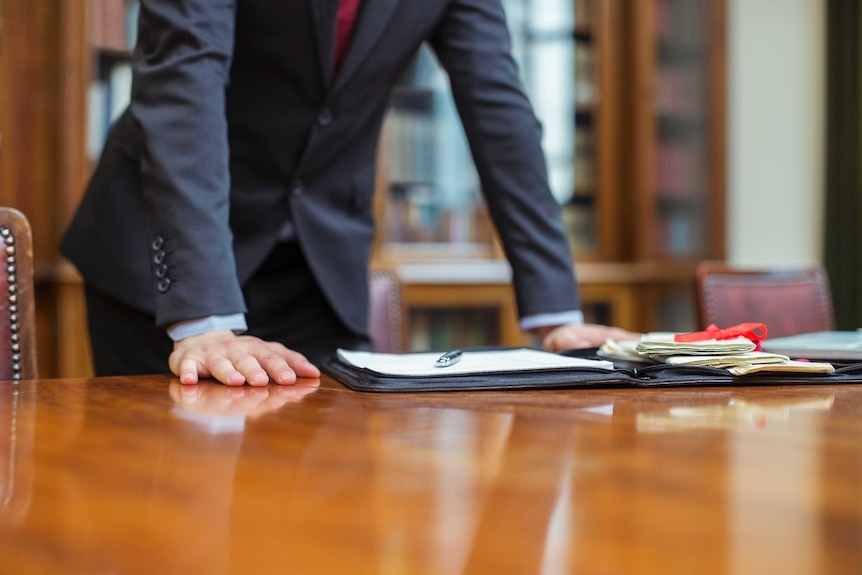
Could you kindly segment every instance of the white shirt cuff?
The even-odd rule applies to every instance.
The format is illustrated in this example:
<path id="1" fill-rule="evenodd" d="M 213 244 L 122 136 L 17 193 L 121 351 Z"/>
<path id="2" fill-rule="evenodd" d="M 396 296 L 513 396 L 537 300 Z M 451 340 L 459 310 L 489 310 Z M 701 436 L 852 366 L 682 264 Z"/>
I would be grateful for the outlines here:
<path id="1" fill-rule="evenodd" d="M 524 331 L 546 326 L 558 326 L 572 324 L 577 324 L 579 325 L 584 323 L 584 316 L 582 311 L 577 310 L 563 312 L 547 313 L 524 316 L 520 321 L 520 328 Z"/>
<path id="2" fill-rule="evenodd" d="M 248 329 L 244 314 L 240 313 L 235 314 L 217 315 L 191 320 L 179 322 L 170 326 L 167 331 L 170 338 L 174 341 L 179 341 L 183 339 L 213 331 L 224 330 L 229 330 L 239 333 L 243 332 Z"/>

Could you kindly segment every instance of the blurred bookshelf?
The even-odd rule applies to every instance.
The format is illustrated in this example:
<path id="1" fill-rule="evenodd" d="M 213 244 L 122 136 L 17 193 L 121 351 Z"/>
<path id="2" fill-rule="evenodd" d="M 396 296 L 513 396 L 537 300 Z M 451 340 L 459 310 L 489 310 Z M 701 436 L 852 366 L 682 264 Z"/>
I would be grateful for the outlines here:
<path id="1" fill-rule="evenodd" d="M 526 90 L 542 123 L 551 187 L 563 210 L 588 319 L 641 330 L 693 328 L 694 266 L 699 259 L 724 259 L 725 0 L 503 0 Z M 125 0 L 0 0 L 0 77 L 2 153 L 0 192 L 4 203 L 22 209 L 34 225 L 40 370 L 43 377 L 89 375 L 89 361 L 80 277 L 57 252 L 58 238 L 76 207 L 108 128 L 127 99 L 136 3 Z M 416 325 L 442 325 L 438 328 L 417 328 L 417 346 L 430 346 L 434 330 L 453 339 L 432 340 L 443 347 L 458 341 L 516 344 L 526 341 L 519 331 L 508 269 L 489 220 L 444 73 L 438 69 L 432 53 L 424 50 L 394 92 L 380 143 L 374 263 L 400 271 L 409 318 Z M 9 150 L 33 150 L 23 161 Z"/>
<path id="2" fill-rule="evenodd" d="M 87 127 L 87 155 L 91 161 L 95 161 L 101 153 L 110 127 L 130 102 L 132 73 L 131 66 L 132 51 L 136 40 L 139 0 L 89 0 L 89 45 L 91 52 L 91 75 L 88 92 Z"/>
<path id="3" fill-rule="evenodd" d="M 504 0 L 515 57 L 520 67 L 526 91 L 543 126 L 543 142 L 552 192 L 560 203 L 578 275 L 586 321 L 612 324 L 640 331 L 697 329 L 694 302 L 694 270 L 698 260 L 724 258 L 724 0 Z M 447 78 L 425 47 L 392 96 L 378 156 L 378 231 L 374 262 L 400 272 L 408 313 L 409 348 L 418 350 L 456 347 L 463 342 L 516 345 L 531 341 L 518 331 L 508 268 L 499 250 L 448 88 Z M 498 266 L 492 282 L 481 270 Z M 433 281 L 415 269 L 433 269 Z"/>

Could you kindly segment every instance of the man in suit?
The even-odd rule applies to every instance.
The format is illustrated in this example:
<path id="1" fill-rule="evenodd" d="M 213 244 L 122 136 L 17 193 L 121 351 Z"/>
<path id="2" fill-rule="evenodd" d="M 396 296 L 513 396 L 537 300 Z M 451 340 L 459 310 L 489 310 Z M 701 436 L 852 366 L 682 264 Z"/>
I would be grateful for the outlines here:
<path id="1" fill-rule="evenodd" d="M 512 268 L 522 327 L 540 334 L 549 349 L 599 344 L 607 337 L 632 335 L 603 326 L 584 325 L 559 207 L 549 192 L 538 123 L 521 88 L 500 0 L 428 0 L 419 4 L 403 0 L 165 0 L 142 0 L 133 67 L 132 102 L 113 128 L 97 168 L 61 247 L 85 279 L 90 334 L 97 374 L 150 373 L 170 369 L 186 384 L 208 376 L 230 385 L 292 383 L 296 376 L 316 376 L 318 365 L 337 347 L 369 348 L 367 273 L 374 227 L 372 205 L 376 146 L 390 91 L 423 42 L 428 42 L 450 76 L 452 90 L 482 183 L 483 192 Z"/>

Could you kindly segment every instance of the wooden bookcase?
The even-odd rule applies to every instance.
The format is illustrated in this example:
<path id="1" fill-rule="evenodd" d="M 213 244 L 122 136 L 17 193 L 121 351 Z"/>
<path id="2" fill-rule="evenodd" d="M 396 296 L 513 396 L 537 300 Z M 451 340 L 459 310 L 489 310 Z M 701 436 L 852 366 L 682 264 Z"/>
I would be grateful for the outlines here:
<path id="1" fill-rule="evenodd" d="M 695 329 L 694 268 L 700 259 L 724 259 L 725 0 L 573 0 L 571 12 L 548 17 L 524 3 L 505 1 L 515 51 L 527 89 L 545 129 L 544 141 L 552 189 L 561 203 L 577 271 L 587 320 L 641 331 Z M 460 162 L 454 170 L 438 154 L 441 141 L 461 159 L 468 155 L 450 126 L 458 122 L 445 98 L 446 85 L 425 54 L 393 98 L 379 153 L 376 264 L 401 272 L 413 349 L 425 349 L 439 341 L 456 342 L 467 332 L 483 331 L 471 325 L 464 327 L 464 314 L 480 301 L 487 314 L 472 317 L 494 335 L 486 343 L 522 344 L 507 270 L 479 196 L 475 173 Z M 470 232 L 451 237 L 430 234 L 423 226 L 431 220 L 446 231 L 452 222 L 470 222 Z M 418 165 L 423 188 L 412 197 L 404 184 Z M 550 75 L 569 77 L 569 88 Z M 493 282 L 483 273 L 497 266 Z M 479 270 L 471 282 L 463 270 Z M 434 269 L 433 278 L 414 270 Z"/>
<path id="2" fill-rule="evenodd" d="M 533 3 L 504 0 L 513 30 L 513 41 L 532 99 L 542 104 L 545 128 L 562 146 L 548 151 L 552 185 L 563 206 L 588 319 L 640 330 L 693 328 L 693 269 L 700 259 L 724 259 L 724 123 L 725 0 L 572 0 L 572 12 L 535 21 Z M 46 377 L 87 375 L 91 372 L 81 282 L 75 270 L 58 254 L 58 241 L 81 196 L 110 114 L 95 118 L 96 109 L 107 112 L 100 89 L 124 90 L 132 31 L 126 0 L 0 0 L 0 203 L 22 209 L 34 228 L 40 373 Z M 416 327 L 440 322 L 453 338 L 435 340 L 434 346 L 457 341 L 522 344 L 506 265 L 478 194 L 477 182 L 458 140 L 460 128 L 441 90 L 441 77 L 422 71 L 418 62 L 396 93 L 381 143 L 375 264 L 401 270 L 408 317 Z M 417 163 L 418 153 L 430 147 L 440 153 L 447 177 L 439 181 Z M 551 62 L 569 76 L 570 85 L 543 89 L 541 66 Z M 426 115 L 430 109 L 444 110 L 448 119 L 443 128 Z M 444 203 L 435 206 L 434 186 L 443 190 Z M 546 107 L 548 95 L 555 90 L 565 94 Z"/>
<path id="3" fill-rule="evenodd" d="M 125 90 L 118 87 L 129 80 L 116 70 L 129 59 L 129 4 L 125 0 L 1 0 L 0 9 L 1 24 L 0 43 L 0 203 L 20 209 L 28 218 L 34 231 L 36 302 L 39 372 L 42 377 L 88 376 L 92 373 L 82 286 L 78 273 L 58 252 L 59 240 L 80 199 L 109 120 L 106 90 L 112 80 L 119 94 Z M 103 113 L 101 128 L 94 130 L 96 115 Z M 115 100 L 114 105 L 119 109 L 122 100 Z"/>

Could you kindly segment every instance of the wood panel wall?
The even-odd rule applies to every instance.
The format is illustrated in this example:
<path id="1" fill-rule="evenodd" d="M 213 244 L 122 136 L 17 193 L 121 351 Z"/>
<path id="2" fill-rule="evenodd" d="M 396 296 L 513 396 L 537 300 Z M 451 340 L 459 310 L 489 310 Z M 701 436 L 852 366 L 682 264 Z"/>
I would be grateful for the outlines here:
<path id="1" fill-rule="evenodd" d="M 80 280 L 73 268 L 58 254 L 59 239 L 80 197 L 89 169 L 85 153 L 86 99 L 90 64 L 86 46 L 86 8 L 84 0 L 0 0 L 1 27 L 0 36 L 0 204 L 19 208 L 30 221 L 34 236 L 37 332 L 39 351 L 39 372 L 42 377 L 69 377 L 90 375 L 91 371 Z"/>

